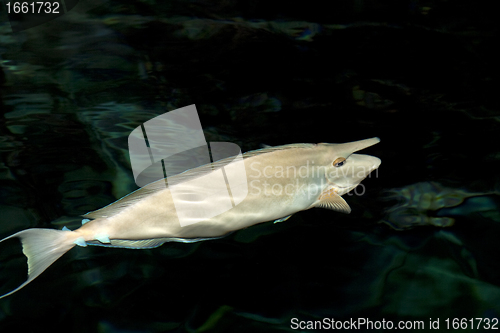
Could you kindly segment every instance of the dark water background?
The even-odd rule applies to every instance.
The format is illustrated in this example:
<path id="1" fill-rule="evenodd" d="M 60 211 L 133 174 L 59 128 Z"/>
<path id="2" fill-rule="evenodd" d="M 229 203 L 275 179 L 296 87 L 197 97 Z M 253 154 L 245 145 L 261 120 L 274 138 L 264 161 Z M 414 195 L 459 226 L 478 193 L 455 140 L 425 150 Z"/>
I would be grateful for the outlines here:
<path id="1" fill-rule="evenodd" d="M 263 223 L 223 239 L 194 244 L 166 244 L 154 250 L 130 250 L 86 247 L 72 249 L 26 288 L 0 301 L 0 332 L 37 332 L 50 329 L 75 332 L 291 332 L 291 318 L 319 321 L 323 318 L 424 321 L 427 331 L 430 319 L 440 318 L 440 329 L 445 330 L 445 318 L 499 318 L 500 304 L 499 128 L 498 18 L 491 1 L 312 1 L 291 3 L 287 1 L 105 1 L 92 6 L 82 0 L 79 6 L 54 21 L 13 34 L 2 6 L 0 32 L 1 97 L 0 136 L 0 238 L 30 227 L 46 228 L 79 227 L 81 214 L 105 206 L 136 188 L 128 161 L 127 137 L 134 128 L 157 115 L 195 103 L 208 141 L 233 141 L 245 151 L 259 148 L 261 144 L 276 145 L 305 142 L 345 142 L 379 136 L 382 142 L 364 151 L 383 160 L 377 176 L 364 180 L 364 196 L 345 196 L 353 211 L 349 216 L 320 208 L 298 213 L 282 224 Z M 25 280 L 26 266 L 17 240 L 0 244 L 2 295 Z"/>

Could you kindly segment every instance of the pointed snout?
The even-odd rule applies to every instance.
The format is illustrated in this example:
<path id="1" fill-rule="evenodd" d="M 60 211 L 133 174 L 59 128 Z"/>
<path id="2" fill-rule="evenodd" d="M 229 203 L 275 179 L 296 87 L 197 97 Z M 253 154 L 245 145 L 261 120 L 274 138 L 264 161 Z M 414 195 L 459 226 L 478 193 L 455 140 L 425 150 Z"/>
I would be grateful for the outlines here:
<path id="1" fill-rule="evenodd" d="M 373 137 L 373 138 L 356 141 L 344 144 L 346 145 L 350 145 L 351 149 L 349 149 L 353 152 L 355 152 L 366 148 L 376 144 L 380 142 L 380 139 L 377 137 Z"/>
<path id="2" fill-rule="evenodd" d="M 376 144 L 381 140 L 377 137 L 373 137 L 375 138 L 366 139 L 352 142 L 336 144 L 324 143 L 317 144 L 320 146 L 326 147 L 333 148 L 335 153 L 339 156 L 342 156 L 346 158 L 355 152 L 359 151 Z"/>

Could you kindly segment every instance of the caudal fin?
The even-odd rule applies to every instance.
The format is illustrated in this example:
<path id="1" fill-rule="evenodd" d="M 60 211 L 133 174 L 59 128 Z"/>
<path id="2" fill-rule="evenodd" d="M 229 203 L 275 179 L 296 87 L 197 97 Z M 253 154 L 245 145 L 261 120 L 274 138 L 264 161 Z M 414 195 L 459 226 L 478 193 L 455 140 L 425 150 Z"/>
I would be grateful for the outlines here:
<path id="1" fill-rule="evenodd" d="M 26 281 L 17 288 L 10 292 L 0 296 L 0 299 L 12 294 L 25 286 L 37 277 L 54 262 L 74 246 L 75 233 L 71 231 L 56 230 L 50 229 L 41 229 L 37 228 L 24 230 L 3 239 L 0 243 L 11 238 L 20 238 L 24 254 L 27 258 L 28 266 L 28 277 Z"/>

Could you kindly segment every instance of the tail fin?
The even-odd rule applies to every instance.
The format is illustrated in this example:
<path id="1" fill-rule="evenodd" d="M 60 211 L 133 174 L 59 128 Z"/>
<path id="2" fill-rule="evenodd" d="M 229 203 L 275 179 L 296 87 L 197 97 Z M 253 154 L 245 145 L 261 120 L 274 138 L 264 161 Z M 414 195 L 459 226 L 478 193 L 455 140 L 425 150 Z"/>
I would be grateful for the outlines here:
<path id="1" fill-rule="evenodd" d="M 67 231 L 48 229 L 41 229 L 37 228 L 24 230 L 3 239 L 0 243 L 8 239 L 17 237 L 21 240 L 24 255 L 27 257 L 28 267 L 28 277 L 26 281 L 17 288 L 10 292 L 0 296 L 0 299 L 12 294 L 25 286 L 37 277 L 54 262 L 73 247 L 75 246 L 74 242 L 76 238 L 75 233 L 71 231 Z"/>

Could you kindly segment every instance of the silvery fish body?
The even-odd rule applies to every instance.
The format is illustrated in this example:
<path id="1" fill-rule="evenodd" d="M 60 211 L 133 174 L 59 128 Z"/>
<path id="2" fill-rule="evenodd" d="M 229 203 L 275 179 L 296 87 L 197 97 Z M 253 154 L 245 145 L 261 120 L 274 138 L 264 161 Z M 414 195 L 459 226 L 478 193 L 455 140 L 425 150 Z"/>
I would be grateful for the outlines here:
<path id="1" fill-rule="evenodd" d="M 23 246 L 23 253 L 28 257 L 28 280 L 18 288 L 0 297 L 5 297 L 24 287 L 67 251 L 76 245 L 84 246 L 91 245 L 132 248 L 153 248 L 170 241 L 191 242 L 222 237 L 230 232 L 268 221 L 283 222 L 296 212 L 315 207 L 326 208 L 346 213 L 351 210 L 341 196 L 354 188 L 381 164 L 380 159 L 372 156 L 352 153 L 380 142 L 377 137 L 343 144 L 295 144 L 266 148 L 246 153 L 233 164 L 229 164 L 227 159 L 193 169 L 172 177 L 152 183 L 105 207 L 85 215 L 84 224 L 76 230 L 26 229 L 6 238 L 1 241 L 14 237 L 20 238 Z M 232 182 L 224 184 L 224 190 L 214 191 L 215 183 L 211 181 L 222 168 L 224 177 Z M 229 166 L 244 167 L 244 177 L 237 179 L 232 178 Z M 219 209 L 222 213 L 212 216 L 207 212 Z"/>

